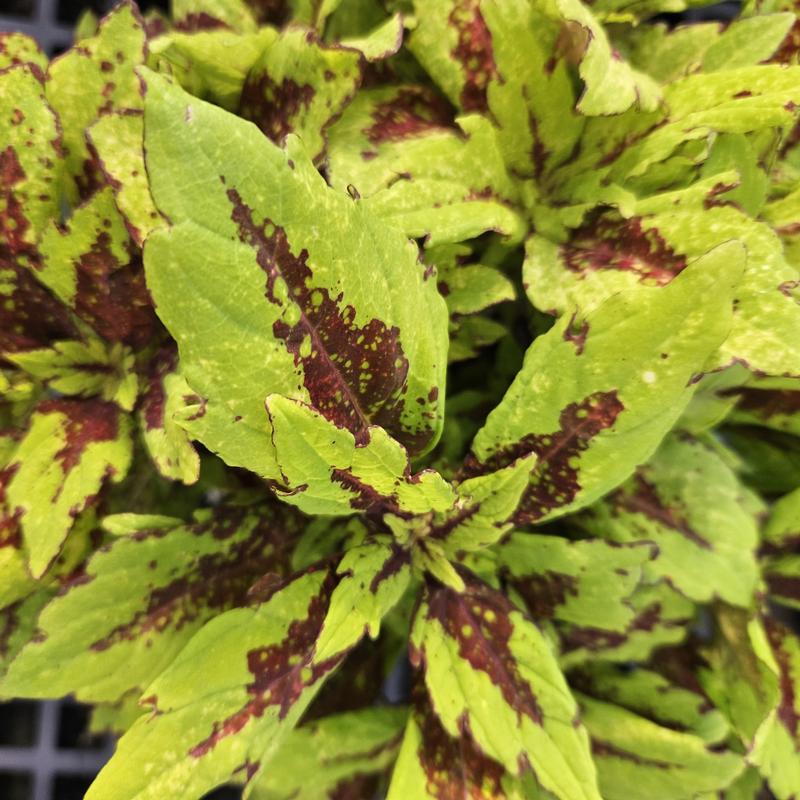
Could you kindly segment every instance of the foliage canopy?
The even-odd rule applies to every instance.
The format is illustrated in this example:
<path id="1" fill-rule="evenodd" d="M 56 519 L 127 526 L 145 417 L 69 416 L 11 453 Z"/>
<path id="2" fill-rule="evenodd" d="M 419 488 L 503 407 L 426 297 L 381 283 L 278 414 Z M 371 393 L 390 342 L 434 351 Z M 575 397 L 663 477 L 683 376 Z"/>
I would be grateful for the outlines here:
<path id="1" fill-rule="evenodd" d="M 87 800 L 192 800 L 225 783 L 241 783 L 252 800 L 456 800 L 749 800 L 800 797 L 800 640 L 792 630 L 800 599 L 800 17 L 789 0 L 752 0 L 732 24 L 669 25 L 656 15 L 683 10 L 683 0 L 175 0 L 170 18 L 123 1 L 105 19 L 83 18 L 73 48 L 50 61 L 22 34 L 0 34 L 0 691 L 3 697 L 75 697 L 94 706 L 93 727 L 121 735 L 116 753 L 88 791 Z M 406 693 L 392 690 L 405 663 L 410 675 Z"/>

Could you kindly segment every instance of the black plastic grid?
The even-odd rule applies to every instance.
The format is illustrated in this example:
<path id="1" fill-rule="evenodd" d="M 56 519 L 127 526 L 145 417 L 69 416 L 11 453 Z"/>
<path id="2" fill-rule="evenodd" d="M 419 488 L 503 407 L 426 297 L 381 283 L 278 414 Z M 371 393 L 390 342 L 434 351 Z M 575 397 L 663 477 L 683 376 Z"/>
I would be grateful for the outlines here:
<path id="1" fill-rule="evenodd" d="M 72 700 L 39 702 L 29 701 L 14 701 L 0 704 L 0 800 L 81 800 L 95 776 L 113 753 L 114 741 L 112 737 L 87 734 L 90 709 Z M 204 800 L 239 800 L 241 793 L 236 787 L 224 787 L 208 794 Z M 165 798 L 165 800 L 183 800 L 180 798 Z"/>

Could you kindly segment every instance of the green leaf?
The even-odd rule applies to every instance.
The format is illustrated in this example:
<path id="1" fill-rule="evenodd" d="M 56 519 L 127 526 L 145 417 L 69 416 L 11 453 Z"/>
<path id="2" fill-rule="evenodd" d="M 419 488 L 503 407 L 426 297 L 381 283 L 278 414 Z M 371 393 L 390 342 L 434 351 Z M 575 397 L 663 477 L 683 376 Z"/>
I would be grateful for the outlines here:
<path id="1" fill-rule="evenodd" d="M 776 51 L 794 23 L 796 18 L 793 13 L 779 13 L 741 19 L 734 21 L 711 46 L 705 53 L 702 60 L 702 70 L 707 73 L 723 69 L 731 69 L 748 66 L 767 61 Z"/>
<path id="2" fill-rule="evenodd" d="M 34 411 L 29 429 L 20 443 L 8 468 L 14 473 L 7 487 L 8 505 L 19 518 L 30 570 L 35 578 L 40 578 L 58 554 L 77 516 L 88 506 L 93 503 L 106 480 L 116 484 L 126 476 L 132 457 L 130 421 L 115 405 L 99 400 L 81 401 L 54 399 L 40 402 Z"/>
<path id="3" fill-rule="evenodd" d="M 602 796 L 608 800 L 629 800 L 634 797 L 656 800 L 695 796 L 700 792 L 724 788 L 738 776 L 744 767 L 743 757 L 729 751 L 715 752 L 708 749 L 705 742 L 695 736 L 663 727 L 620 707 L 581 696 L 580 701 L 584 720 L 592 738 L 592 749 Z"/>
<path id="4" fill-rule="evenodd" d="M 499 761 L 511 774 L 519 774 L 523 764 L 530 763 L 540 783 L 562 799 L 599 798 L 585 730 L 577 721 L 577 708 L 548 641 L 537 627 L 499 593 L 471 578 L 465 593 L 459 594 L 448 588 L 429 586 L 417 613 L 411 638 L 413 660 L 425 668 L 425 681 L 435 712 L 447 733 L 455 737 L 468 728 L 482 753 Z"/>
<path id="5" fill-rule="evenodd" d="M 107 347 L 101 339 L 90 338 L 85 341 L 56 341 L 51 348 L 31 350 L 6 357 L 10 361 L 54 390 L 62 394 L 86 397 L 99 396 L 103 399 L 116 402 L 123 410 L 132 411 L 138 392 L 138 382 L 136 374 L 133 370 L 134 358 L 128 348 L 117 343 Z"/>
<path id="6" fill-rule="evenodd" d="M 143 115 L 140 109 L 125 109 L 124 111 L 105 114 L 92 124 L 86 134 L 94 157 L 108 182 L 114 190 L 116 205 L 125 220 L 127 229 L 135 243 L 140 247 L 149 233 L 163 223 L 151 197 L 145 168 L 143 146 Z"/>
<path id="7" fill-rule="evenodd" d="M 713 707 L 688 670 L 681 670 L 680 651 L 661 650 L 654 660 L 654 669 L 664 668 L 671 676 L 678 675 L 679 684 L 670 680 L 658 672 L 640 667 L 634 670 L 605 663 L 588 664 L 576 681 L 583 691 L 596 699 L 614 704 L 673 730 L 684 731 L 697 736 L 709 745 L 720 743 L 726 739 L 730 729 L 727 721 L 721 712 Z M 674 661 L 669 660 L 672 652 L 676 653 Z"/>
<path id="8" fill-rule="evenodd" d="M 375 426 L 368 428 L 363 437 L 356 438 L 347 430 L 336 425 L 306 404 L 277 395 L 269 395 L 266 405 L 272 429 L 272 441 L 281 476 L 273 487 L 278 496 L 309 514 L 349 515 L 358 511 L 391 512 L 404 516 L 446 510 L 452 506 L 455 498 L 451 486 L 431 468 L 412 476 L 407 451 L 382 428 Z"/>
<path id="9" fill-rule="evenodd" d="M 242 91 L 239 112 L 244 118 L 253 121 L 265 135 L 280 146 L 287 134 L 294 132 L 303 140 L 307 152 L 315 161 L 322 156 L 325 148 L 325 128 L 340 115 L 354 94 L 361 80 L 361 56 L 357 51 L 337 46 L 328 46 L 317 40 L 312 32 L 299 27 L 291 27 L 282 32 L 277 39 L 269 44 L 249 72 Z"/>
<path id="10" fill-rule="evenodd" d="M 348 550 L 340 562 L 337 571 L 342 577 L 331 598 L 330 607 L 318 639 L 316 651 L 317 659 L 326 660 L 350 649 L 368 633 L 373 640 L 379 635 L 381 620 L 401 598 L 408 586 L 410 575 L 410 555 L 394 542 L 382 537 Z"/>
<path id="11" fill-rule="evenodd" d="M 465 480 L 456 486 L 456 499 L 452 508 L 435 514 L 430 527 L 429 536 L 442 542 L 444 552 L 451 556 L 487 547 L 500 540 L 512 528 L 511 519 L 529 482 L 529 476 L 537 457 L 533 454 L 517 460 L 505 468 L 480 476 Z"/>
<path id="12" fill-rule="evenodd" d="M 87 800 L 113 797 L 119 800 L 154 800 L 166 797 L 197 797 L 234 777 L 251 780 L 279 752 L 279 748 L 328 675 L 342 659 L 318 663 L 314 658 L 314 645 L 325 616 L 334 582 L 327 571 L 313 570 L 299 576 L 259 606 L 230 610 L 212 619 L 196 633 L 172 663 L 144 693 L 154 713 L 139 718 L 119 742 L 116 753 L 86 793 Z"/>
<path id="13" fill-rule="evenodd" d="M 146 384 L 139 409 L 139 419 L 145 444 L 157 469 L 164 477 L 192 484 L 198 480 L 200 471 L 200 458 L 185 431 L 175 420 L 175 416 L 181 409 L 184 396 L 191 395 L 191 391 L 177 369 L 177 352 L 173 346 L 164 346 L 151 360 Z"/>
<path id="14" fill-rule="evenodd" d="M 116 207 L 114 191 L 108 186 L 94 193 L 91 198 L 75 210 L 64 229 L 52 221 L 41 238 L 42 265 L 36 277 L 101 336 L 111 342 L 122 342 L 136 349 L 144 347 L 155 333 L 157 322 L 146 285 L 140 255 L 131 240 L 122 217 Z"/>
<path id="15" fill-rule="evenodd" d="M 17 657 L 2 686 L 4 692 L 15 696 L 54 697 L 70 694 L 89 702 L 115 702 L 132 689 L 142 691 L 174 658 L 205 622 L 224 611 L 248 603 L 248 590 L 263 574 L 274 573 L 277 581 L 289 572 L 289 550 L 301 524 L 295 515 L 279 506 L 263 506 L 250 509 L 220 508 L 212 513 L 199 513 L 193 524 L 148 527 L 117 538 L 93 556 L 79 574 L 67 581 L 56 598 L 47 605 L 39 620 L 40 636 Z"/>
<path id="16" fill-rule="evenodd" d="M 155 204 L 172 220 L 170 228 L 152 233 L 144 250 L 148 281 L 162 319 L 179 344 L 183 376 L 199 397 L 199 409 L 182 420 L 188 430 L 231 464 L 246 466 L 268 477 L 276 477 L 264 401 L 274 391 L 308 402 L 333 421 L 362 436 L 369 424 L 380 424 L 416 453 L 434 444 L 442 425 L 442 403 L 437 401 L 446 361 L 445 307 L 432 280 L 427 282 L 413 246 L 347 197 L 328 189 L 295 139 L 286 153 L 270 143 L 251 125 L 191 97 L 154 75 L 149 76 L 145 119 L 147 162 Z M 188 188 L 202 179 L 209 188 L 202 205 L 192 201 Z M 229 291 L 234 274 L 237 292 Z"/>
<path id="17" fill-rule="evenodd" d="M 256 26 L 252 13 L 244 0 L 173 0 L 171 8 L 175 28 L 180 31 L 200 31 L 222 27 L 227 28 L 239 33 L 246 33 L 254 31 Z"/>
<path id="18" fill-rule="evenodd" d="M 741 270 L 743 253 L 739 246 L 732 243 L 713 250 L 664 288 L 642 288 L 612 296 L 587 317 L 564 317 L 528 349 L 523 366 L 499 406 L 490 415 L 471 446 L 474 456 L 468 468 L 471 473 L 483 473 L 506 466 L 521 456 L 536 452 L 539 458 L 531 474 L 531 482 L 515 516 L 517 523 L 551 518 L 589 504 L 628 477 L 637 464 L 647 460 L 689 401 L 694 390 L 690 383 L 729 332 L 731 321 L 731 295 Z M 696 302 L 702 295 L 708 302 Z"/>
<path id="19" fill-rule="evenodd" d="M 765 626 L 768 640 L 772 650 L 780 687 L 780 699 L 774 715 L 766 727 L 757 734 L 752 759 L 779 800 L 789 800 L 800 791 L 800 691 L 800 647 L 795 633 L 772 621 L 767 621 Z"/>
<path id="20" fill-rule="evenodd" d="M 0 168 L 3 178 L 0 194 L 0 256 L 4 259 L 9 254 L 18 257 L 17 269 L 36 267 L 38 263 L 35 247 L 38 237 L 50 219 L 59 214 L 58 182 L 62 165 L 59 121 L 46 99 L 40 69 L 35 65 L 24 63 L 0 71 L 0 91 L 3 97 L 3 112 L 0 116 Z M 8 279 L 4 277 L 3 294 L 7 293 L 5 285 Z M 3 273 L 12 268 L 3 264 Z"/>
<path id="21" fill-rule="evenodd" d="M 224 27 L 186 33 L 176 30 L 150 44 L 151 58 L 149 64 L 156 59 L 160 71 L 166 71 L 189 93 L 232 111 L 238 108 L 247 76 L 262 54 L 279 36 L 273 28 L 266 27 L 250 33 L 238 34 Z"/>
<path id="22" fill-rule="evenodd" d="M 385 770 L 394 761 L 407 714 L 405 708 L 364 708 L 357 711 L 329 716 L 302 726 L 291 732 L 287 737 L 269 769 L 264 771 L 254 783 L 250 797 L 254 800 L 327 800 L 343 795 L 355 797 L 359 789 L 358 781 Z M 352 782 L 353 788 L 350 795 L 345 794 Z"/>
<path id="23" fill-rule="evenodd" d="M 656 555 L 655 547 L 645 542 L 619 547 L 600 540 L 572 541 L 555 536 L 514 533 L 497 550 L 498 564 L 515 590 L 524 600 L 532 617 L 537 620 L 555 619 L 581 627 L 589 627 L 623 633 L 634 620 L 635 611 L 626 601 L 639 583 L 646 566 Z"/>
<path id="24" fill-rule="evenodd" d="M 43 73 L 47 68 L 48 60 L 35 40 L 29 36 L 16 32 L 0 32 L 0 70 L 4 70 L 10 67 L 25 64 L 36 65 Z"/>
<path id="25" fill-rule="evenodd" d="M 687 437 L 672 436 L 666 440 L 649 463 L 640 468 L 632 479 L 606 500 L 586 511 L 586 527 L 593 533 L 619 543 L 646 541 L 656 544 L 658 556 L 644 566 L 645 575 L 652 581 L 663 578 L 688 597 L 701 603 L 718 598 L 735 605 L 750 607 L 759 578 L 755 552 L 758 542 L 758 508 L 751 508 L 746 501 L 747 490 L 740 483 L 736 475 L 711 446 Z"/>
<path id="26" fill-rule="evenodd" d="M 635 614 L 624 632 L 609 631 L 594 627 L 567 626 L 560 632 L 562 649 L 561 664 L 565 670 L 590 660 L 620 662 L 645 661 L 656 648 L 678 643 L 685 638 L 696 611 L 694 604 L 664 582 L 659 584 L 639 586 L 630 596 L 628 601 Z"/>
<path id="27" fill-rule="evenodd" d="M 372 211 L 413 237 L 428 237 L 427 245 L 457 242 L 493 229 L 517 241 L 523 236 L 526 226 L 518 211 L 518 190 L 507 171 L 500 151 L 497 131 L 488 120 L 478 115 L 461 116 L 455 129 L 449 108 L 430 91 L 414 84 L 363 90 L 356 97 L 340 119 L 329 130 L 329 174 L 331 185 L 343 191 L 356 191 Z"/>
<path id="28" fill-rule="evenodd" d="M 408 720 L 400 752 L 393 773 L 387 800 L 425 800 L 449 797 L 468 797 L 474 800 L 545 800 L 545 794 L 539 792 L 530 773 L 518 779 L 506 773 L 501 764 L 483 755 L 467 731 L 454 738 L 446 732 L 420 687 L 411 715 Z"/>
<path id="29" fill-rule="evenodd" d="M 145 61 L 145 33 L 140 15 L 131 0 L 123 0 L 112 12 L 101 20 L 97 35 L 82 40 L 49 65 L 46 86 L 47 98 L 60 119 L 66 156 L 67 182 L 64 188 L 70 201 L 74 203 L 80 195 L 86 197 L 97 184 L 96 165 L 92 161 L 85 133 L 87 128 L 101 115 L 117 109 L 141 109 L 141 85 L 133 69 Z"/>

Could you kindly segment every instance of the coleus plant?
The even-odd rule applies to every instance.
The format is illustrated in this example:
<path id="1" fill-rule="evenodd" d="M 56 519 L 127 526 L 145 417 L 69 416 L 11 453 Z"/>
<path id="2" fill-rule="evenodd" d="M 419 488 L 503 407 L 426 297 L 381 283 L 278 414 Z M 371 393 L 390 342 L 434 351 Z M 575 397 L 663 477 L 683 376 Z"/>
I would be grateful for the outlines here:
<path id="1" fill-rule="evenodd" d="M 171 18 L 124 2 L 103 19 L 83 18 L 73 47 L 50 62 L 25 35 L 0 36 L 0 388 L 0 693 L 7 697 L 75 697 L 95 706 L 92 727 L 121 735 L 116 753 L 88 791 L 88 800 L 190 800 L 230 782 L 256 800 L 522 798 L 573 800 L 751 799 L 800 797 L 800 642 L 796 634 L 800 592 L 800 17 L 786 0 L 751 2 L 736 21 L 671 27 L 655 15 L 684 9 L 684 0 L 321 0 L 174 0 Z"/>

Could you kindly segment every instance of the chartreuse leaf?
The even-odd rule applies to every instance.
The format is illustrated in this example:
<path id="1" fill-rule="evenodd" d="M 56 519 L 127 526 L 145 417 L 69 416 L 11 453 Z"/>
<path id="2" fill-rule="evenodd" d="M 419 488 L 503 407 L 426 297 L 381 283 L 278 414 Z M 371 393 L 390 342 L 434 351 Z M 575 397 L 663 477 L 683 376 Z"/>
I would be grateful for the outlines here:
<path id="1" fill-rule="evenodd" d="M 98 191 L 84 204 L 77 208 L 63 230 L 53 221 L 43 234 L 40 246 L 43 264 L 36 276 L 60 299 L 104 338 L 112 342 L 122 342 L 138 349 L 148 343 L 157 324 L 145 282 L 140 256 L 135 250 L 122 217 L 116 207 L 113 189 L 108 185 Z"/>
<path id="2" fill-rule="evenodd" d="M 312 32 L 299 27 L 286 29 L 264 49 L 260 57 L 249 71 L 242 91 L 239 112 L 244 118 L 253 121 L 275 144 L 280 144 L 288 133 L 294 132 L 303 140 L 307 153 L 315 160 L 323 154 L 325 143 L 324 130 L 343 110 L 355 92 L 361 80 L 361 57 L 358 51 L 336 46 L 328 46 L 317 40 Z"/>
<path id="3" fill-rule="evenodd" d="M 443 551 L 452 558 L 462 552 L 468 552 L 490 546 L 501 539 L 512 528 L 511 519 L 529 482 L 529 475 L 536 462 L 536 454 L 519 459 L 503 469 L 465 480 L 456 486 L 456 499 L 452 508 L 435 514 L 430 526 L 429 536 L 442 542 Z"/>
<path id="4" fill-rule="evenodd" d="M 197 797 L 234 777 L 251 778 L 268 764 L 326 678 L 341 661 L 341 657 L 321 663 L 314 658 L 314 648 L 336 582 L 327 570 L 312 570 L 297 577 L 259 606 L 230 610 L 207 622 L 144 694 L 155 713 L 139 718 L 120 741 L 115 754 L 85 795 L 88 800 L 112 797 L 122 800 L 145 800 L 168 797 Z"/>
<path id="5" fill-rule="evenodd" d="M 642 541 L 652 542 L 657 546 L 658 556 L 643 567 L 650 581 L 662 577 L 688 597 L 699 602 L 720 598 L 731 604 L 747 607 L 751 605 L 759 577 L 755 554 L 758 541 L 758 507 L 752 508 L 747 501 L 748 491 L 742 486 L 734 472 L 711 446 L 684 436 L 668 437 L 648 464 L 640 468 L 633 478 L 612 495 L 585 512 L 586 527 L 593 533 L 619 543 Z"/>
<path id="6" fill-rule="evenodd" d="M 36 266 L 35 245 L 38 237 L 49 220 L 58 214 L 58 191 L 57 182 L 62 163 L 59 157 L 61 145 L 57 118 L 46 101 L 40 70 L 29 62 L 0 71 L 0 92 L 4 98 L 0 118 L 0 167 L 3 177 L 0 193 L 0 255 L 5 263 L 6 251 L 18 257 L 16 268 Z M 3 272 L 10 271 L 13 266 L 3 264 Z M 3 285 L 9 280 L 4 276 Z"/>
<path id="7" fill-rule="evenodd" d="M 0 609 L 0 680 L 20 650 L 32 639 L 35 634 L 38 616 L 42 608 L 51 596 L 51 590 L 31 586 L 28 593 L 22 599 Z M 0 572 L 5 569 L 0 566 Z"/>
<path id="8" fill-rule="evenodd" d="M 524 234 L 525 224 L 518 210 L 518 191 L 504 164 L 495 127 L 484 117 L 471 115 L 459 118 L 455 129 L 449 109 L 430 91 L 414 85 L 361 90 L 338 121 L 331 127 L 329 137 L 329 174 L 331 185 L 343 191 L 349 186 L 356 190 L 371 210 L 414 237 L 428 236 L 428 244 L 458 242 L 493 229 L 518 241 Z"/>
<path id="9" fill-rule="evenodd" d="M 726 715 L 748 751 L 748 759 L 766 779 L 775 795 L 782 800 L 789 800 L 800 788 L 800 716 L 797 698 L 797 678 L 800 667 L 800 653 L 795 636 L 775 621 L 749 618 L 741 611 L 722 606 L 717 609 L 718 638 L 705 654 L 710 668 L 700 670 L 699 677 L 705 690 L 712 700 Z"/>
<path id="10" fill-rule="evenodd" d="M 16 32 L 1 32 L 0 37 L 0 70 L 4 70 L 10 67 L 22 64 L 31 64 L 37 66 L 43 73 L 47 68 L 48 60 L 35 40 L 29 36 Z"/>
<path id="11" fill-rule="evenodd" d="M 728 722 L 720 711 L 712 706 L 695 681 L 690 678 L 682 686 L 672 682 L 657 672 L 642 668 L 630 670 L 609 664 L 588 664 L 580 674 L 579 683 L 584 692 L 596 699 L 614 704 L 672 729 L 685 731 L 698 737 L 709 745 L 718 743 L 726 739 L 730 729 Z M 656 656 L 655 667 L 660 666 L 664 656 Z"/>
<path id="12" fill-rule="evenodd" d="M 125 219 L 127 229 L 135 243 L 140 247 L 148 234 L 162 223 L 151 197 L 145 168 L 143 146 L 143 115 L 140 109 L 127 109 L 119 112 L 104 114 L 87 130 L 87 137 L 99 167 L 114 190 L 117 207 Z"/>
<path id="13" fill-rule="evenodd" d="M 100 339 L 92 337 L 82 341 L 56 341 L 51 347 L 27 351 L 8 356 L 7 359 L 60 394 L 88 397 L 99 395 L 102 399 L 116 402 L 123 410 L 132 411 L 138 392 L 138 378 L 133 370 L 134 357 L 128 348 L 118 342 L 108 346 Z"/>
<path id="14" fill-rule="evenodd" d="M 56 697 L 71 693 L 90 702 L 115 702 L 132 689 L 141 691 L 168 665 L 205 622 L 230 608 L 246 604 L 251 585 L 265 573 L 275 573 L 277 579 L 289 573 L 289 548 L 301 525 L 296 515 L 288 509 L 276 505 L 240 509 L 221 507 L 212 513 L 199 512 L 194 523 L 145 528 L 117 538 L 93 556 L 79 575 L 69 581 L 44 610 L 38 623 L 41 635 L 20 653 L 2 685 L 2 692 L 15 696 Z"/>
<path id="15" fill-rule="evenodd" d="M 125 0 L 101 21 L 96 35 L 82 40 L 50 64 L 47 75 L 46 87 L 47 97 L 60 119 L 66 156 L 66 167 L 69 178 L 64 188 L 70 201 L 76 203 L 79 193 L 85 197 L 97 183 L 96 165 L 92 164 L 85 133 L 90 124 L 101 115 L 115 109 L 130 108 L 141 108 L 141 84 L 133 69 L 145 61 L 145 33 L 138 11 L 130 0 Z"/>
<path id="16" fill-rule="evenodd" d="M 149 44 L 151 56 L 147 63 L 152 66 L 154 60 L 161 71 L 167 71 L 188 92 L 233 112 L 238 108 L 247 75 L 262 54 L 278 37 L 278 32 L 271 27 L 264 27 L 255 32 L 240 34 L 223 27 L 186 33 L 176 29 Z"/>
<path id="17" fill-rule="evenodd" d="M 590 503 L 628 477 L 635 467 L 649 457 L 690 400 L 694 389 L 689 383 L 728 334 L 731 323 L 731 296 L 742 269 L 743 253 L 741 247 L 732 243 L 717 248 L 688 268 L 667 287 L 641 289 L 614 295 L 586 317 L 564 317 L 529 348 L 523 365 L 499 406 L 492 411 L 473 442 L 470 472 L 480 474 L 504 467 L 529 452 L 539 456 L 514 519 L 518 522 L 545 520 Z"/>
<path id="18" fill-rule="evenodd" d="M 655 548 L 647 543 L 619 546 L 613 546 L 601 540 L 571 541 L 560 537 L 519 533 L 514 533 L 497 548 L 498 564 L 505 573 L 510 584 L 524 600 L 532 617 L 537 620 L 555 619 L 582 627 L 590 627 L 610 631 L 625 632 L 634 619 L 635 611 L 626 601 L 639 583 L 645 565 L 655 557 Z"/>
<path id="19" fill-rule="evenodd" d="M 239 33 L 245 33 L 254 31 L 256 26 L 253 14 L 244 0 L 173 0 L 171 8 L 173 21 L 176 29 L 184 31 L 194 31 L 224 27 Z"/>
<path id="20" fill-rule="evenodd" d="M 197 407 L 182 419 L 189 432 L 232 464 L 248 467 L 266 477 L 277 477 L 264 401 L 274 391 L 309 403 L 334 423 L 362 437 L 370 424 L 380 425 L 415 453 L 433 446 L 441 428 L 442 404 L 437 400 L 446 364 L 446 309 L 433 281 L 427 281 L 412 244 L 346 196 L 327 188 L 295 138 L 286 152 L 271 144 L 254 126 L 193 98 L 155 75 L 149 74 L 145 119 L 147 165 L 156 206 L 172 221 L 169 229 L 152 232 L 144 248 L 148 283 L 162 319 L 179 344 L 182 373 L 198 397 Z M 207 187 L 202 204 L 191 199 L 198 179 Z"/>
<path id="21" fill-rule="evenodd" d="M 420 687 L 406 727 L 400 752 L 392 776 L 388 800 L 430 800 L 448 797 L 468 797 L 475 800 L 546 800 L 553 795 L 540 790 L 530 772 L 518 778 L 507 773 L 499 763 L 481 753 L 467 731 L 455 739 L 446 732 Z"/>
<path id="22" fill-rule="evenodd" d="M 702 60 L 702 70 L 707 73 L 723 69 L 729 69 L 754 65 L 766 61 L 773 56 L 796 20 L 795 14 L 790 13 L 777 13 L 740 19 L 735 21 L 724 31 L 705 53 Z"/>
<path id="23" fill-rule="evenodd" d="M 409 553 L 387 537 L 381 537 L 347 551 L 338 566 L 337 572 L 342 576 L 331 598 L 330 607 L 317 642 L 316 658 L 323 661 L 350 649 L 367 633 L 373 639 L 377 638 L 382 617 L 399 601 L 409 584 L 411 559 Z"/>
<path id="24" fill-rule="evenodd" d="M 677 643 L 686 637 L 695 615 L 695 605 L 664 582 L 656 584 L 643 584 L 630 595 L 628 602 L 635 614 L 624 632 L 609 631 L 589 626 L 563 625 L 559 630 L 562 648 L 561 665 L 566 669 L 592 660 L 622 663 L 646 660 L 656 648 Z"/>
<path id="25" fill-rule="evenodd" d="M 658 725 L 619 706 L 580 696 L 582 716 L 592 739 L 592 749 L 602 796 L 608 800 L 628 800 L 635 797 L 656 800 L 695 796 L 699 792 L 725 788 L 744 770 L 744 759 L 731 751 L 715 752 L 708 749 L 704 741 L 695 736 Z"/>
<path id="26" fill-rule="evenodd" d="M 372 29 L 360 35 L 349 36 L 341 39 L 341 45 L 358 50 L 368 62 L 378 62 L 394 54 L 399 50 L 403 40 L 404 28 L 404 20 L 402 15 L 398 12 L 385 20 Z"/>
<path id="27" fill-rule="evenodd" d="M 771 649 L 780 689 L 780 698 L 776 709 L 767 726 L 761 729 L 756 736 L 752 761 L 758 768 L 779 800 L 791 800 L 800 790 L 800 690 L 800 646 L 796 634 L 776 622 L 768 620 L 765 624 L 766 632 Z"/>
<path id="28" fill-rule="evenodd" d="M 363 437 L 357 438 L 346 429 L 339 427 L 306 404 L 277 395 L 269 395 L 266 405 L 272 429 L 272 440 L 281 475 L 274 488 L 281 498 L 310 514 L 346 515 L 365 510 L 391 512 L 402 515 L 444 511 L 452 507 L 455 497 L 452 488 L 436 471 L 428 469 L 412 476 L 407 451 L 382 428 L 375 426 L 368 428 Z"/>
<path id="29" fill-rule="evenodd" d="M 569 313 L 577 306 L 591 308 L 614 293 L 636 285 L 664 286 L 715 247 L 730 240 L 740 240 L 748 249 L 747 267 L 735 294 L 736 303 L 732 330 L 717 356 L 715 366 L 726 366 L 732 362 L 741 362 L 754 371 L 771 375 L 800 374 L 800 359 L 793 344 L 800 335 L 800 309 L 785 287 L 798 278 L 797 270 L 786 261 L 780 239 L 770 227 L 747 216 L 731 205 L 717 205 L 717 195 L 733 188 L 736 178 L 728 173 L 711 177 L 687 190 L 663 193 L 634 203 L 630 217 L 624 218 L 612 211 L 596 215 L 574 231 L 569 241 L 559 245 L 535 234 L 527 243 L 524 276 L 532 302 L 540 309 Z"/>
<path id="30" fill-rule="evenodd" d="M 105 481 L 120 482 L 127 473 L 132 455 L 131 428 L 129 419 L 113 404 L 100 400 L 82 400 L 51 399 L 40 402 L 34 412 L 27 432 L 18 447 L 8 468 L 14 474 L 7 486 L 7 502 L 19 520 L 32 576 L 39 579 L 58 554 L 78 514 L 93 502 Z"/>
<path id="31" fill-rule="evenodd" d="M 381 708 L 367 708 L 341 714 L 332 715 L 297 728 L 288 735 L 269 768 L 264 770 L 254 783 L 250 798 L 254 800 L 323 800 L 344 796 L 358 797 L 357 793 L 348 796 L 347 791 L 358 792 L 360 779 L 384 771 L 391 765 L 397 753 L 407 712 L 404 708 L 385 707 Z"/>
<path id="32" fill-rule="evenodd" d="M 185 430 L 176 423 L 174 416 L 182 409 L 183 397 L 192 393 L 177 369 L 177 353 L 174 346 L 165 346 L 152 357 L 139 411 L 140 424 L 145 444 L 158 471 L 165 477 L 191 484 L 198 480 L 200 468 L 200 459 Z"/>
<path id="33" fill-rule="evenodd" d="M 577 721 L 577 708 L 550 645 L 540 630 L 501 594 L 470 577 L 463 595 L 443 586 L 429 586 L 418 610 L 411 636 L 413 661 L 424 666 L 425 681 L 434 710 L 447 734 L 456 737 L 468 729 L 479 749 L 487 756 L 500 762 L 509 773 L 519 774 L 526 763 L 531 765 L 541 785 L 563 799 L 599 798 L 586 730 Z"/>
<path id="34" fill-rule="evenodd" d="M 594 208 L 604 196 L 617 204 L 622 200 L 629 203 L 635 200 L 635 196 L 621 188 L 630 181 L 643 180 L 652 169 L 654 184 L 649 191 L 690 182 L 696 164 L 703 161 L 709 153 L 708 132 L 740 134 L 790 127 L 795 120 L 798 94 L 797 67 L 787 68 L 777 65 L 760 65 L 708 74 L 690 75 L 665 87 L 663 110 L 658 112 L 634 115 L 631 111 L 619 117 L 590 119 L 583 133 L 581 151 L 554 174 L 555 198 L 568 203 L 582 202 Z"/>

